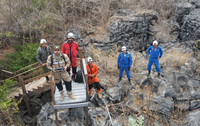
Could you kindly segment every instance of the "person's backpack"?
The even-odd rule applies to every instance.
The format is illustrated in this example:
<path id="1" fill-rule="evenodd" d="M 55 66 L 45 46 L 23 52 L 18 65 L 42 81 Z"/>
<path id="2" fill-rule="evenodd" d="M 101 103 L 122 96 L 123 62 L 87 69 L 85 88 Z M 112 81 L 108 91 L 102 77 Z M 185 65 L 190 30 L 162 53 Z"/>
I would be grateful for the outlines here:
<path id="1" fill-rule="evenodd" d="M 120 58 L 120 64 L 121 62 L 122 52 L 121 51 Z M 129 57 L 130 53 L 128 51 L 128 59 L 130 62 Z"/>
<path id="2" fill-rule="evenodd" d="M 53 53 L 51 56 L 51 68 L 53 64 Z M 65 58 L 63 54 L 63 53 L 60 54 L 62 54 L 61 58 L 64 59 L 65 62 Z M 66 61 L 65 64 L 66 66 Z"/>
<path id="3" fill-rule="evenodd" d="M 82 70 L 78 70 L 76 74 L 75 82 L 82 83 L 83 83 L 83 81 Z"/>

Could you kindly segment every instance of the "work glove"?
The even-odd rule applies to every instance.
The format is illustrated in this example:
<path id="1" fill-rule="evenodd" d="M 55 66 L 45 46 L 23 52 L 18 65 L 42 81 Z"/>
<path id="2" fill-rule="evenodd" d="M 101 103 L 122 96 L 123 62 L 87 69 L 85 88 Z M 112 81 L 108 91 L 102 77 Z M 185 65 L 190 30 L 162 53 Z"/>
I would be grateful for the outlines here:
<path id="1" fill-rule="evenodd" d="M 120 66 L 118 66 L 118 69 L 120 69 Z"/>
<path id="2" fill-rule="evenodd" d="M 130 70 L 130 67 L 126 68 L 129 70 Z"/>

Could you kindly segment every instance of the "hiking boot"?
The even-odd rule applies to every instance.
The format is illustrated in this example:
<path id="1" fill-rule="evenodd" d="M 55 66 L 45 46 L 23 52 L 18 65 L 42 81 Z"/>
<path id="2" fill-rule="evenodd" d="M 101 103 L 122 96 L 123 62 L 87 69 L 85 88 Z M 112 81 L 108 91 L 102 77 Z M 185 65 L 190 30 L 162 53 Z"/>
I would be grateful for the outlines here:
<path id="1" fill-rule="evenodd" d="M 74 95 L 73 96 L 72 91 L 67 91 L 67 95 L 72 99 L 75 100 L 76 99 Z"/>
<path id="2" fill-rule="evenodd" d="M 128 82 L 131 86 L 131 79 L 128 79 Z"/>
<path id="3" fill-rule="evenodd" d="M 75 75 L 72 75 L 72 79 L 75 83 Z"/>
<path id="4" fill-rule="evenodd" d="M 119 83 L 122 79 L 123 78 L 119 77 L 118 81 Z"/>
<path id="5" fill-rule="evenodd" d="M 159 72 L 157 76 L 160 80 L 161 77 Z"/>
<path id="6" fill-rule="evenodd" d="M 89 93 L 89 96 L 92 97 L 92 93 Z"/>
<path id="7" fill-rule="evenodd" d="M 150 76 L 151 71 L 149 71 L 147 75 L 149 78 Z"/>
<path id="8" fill-rule="evenodd" d="M 61 91 L 60 94 L 61 94 L 60 99 L 60 101 L 63 101 L 64 99 L 64 91 Z"/>
<path id="9" fill-rule="evenodd" d="M 97 93 L 99 99 L 101 99 L 101 94 L 99 93 Z"/>

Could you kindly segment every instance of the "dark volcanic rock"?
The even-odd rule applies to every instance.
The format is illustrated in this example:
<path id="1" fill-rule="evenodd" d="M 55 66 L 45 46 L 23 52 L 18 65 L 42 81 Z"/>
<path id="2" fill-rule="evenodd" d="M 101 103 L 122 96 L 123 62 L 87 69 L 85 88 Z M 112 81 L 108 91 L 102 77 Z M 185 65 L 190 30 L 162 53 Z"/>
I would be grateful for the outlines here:
<path id="1" fill-rule="evenodd" d="M 108 34 L 110 37 L 110 41 L 117 44 L 118 46 L 122 46 L 125 45 L 130 49 L 137 49 L 142 50 L 142 48 L 147 48 L 152 43 L 153 39 L 154 39 L 153 34 L 151 31 L 147 31 L 152 28 L 149 28 L 149 27 L 151 20 L 158 20 L 158 13 L 155 11 L 149 10 L 151 11 L 146 11 L 142 13 L 134 13 L 130 10 L 121 10 L 117 16 L 114 16 L 110 18 L 115 21 L 111 22 L 109 27 L 108 28 Z"/>
<path id="2" fill-rule="evenodd" d="M 200 111 L 198 110 L 190 112 L 187 116 L 186 114 L 186 121 L 190 124 L 188 125 L 195 126 L 199 126 L 200 124 Z"/>
<path id="3" fill-rule="evenodd" d="M 105 126 L 106 123 L 108 119 L 108 114 L 104 109 L 100 108 L 96 108 L 89 111 L 89 119 L 90 117 L 89 124 L 91 124 L 93 126 Z"/>
<path id="4" fill-rule="evenodd" d="M 181 25 L 181 30 L 180 37 L 182 41 L 196 40 L 200 39 L 200 15 L 199 17 L 200 13 L 200 9 L 196 9 L 194 10 L 189 13 L 190 14 L 184 17 L 184 22 L 182 26 Z"/>
<path id="5" fill-rule="evenodd" d="M 166 115 L 169 116 L 170 116 L 170 115 L 174 109 L 174 104 L 172 100 L 164 98 L 165 97 L 161 97 L 154 95 L 152 97 L 152 101 L 150 105 L 150 109 L 151 111 L 155 111 Z"/>
<path id="6" fill-rule="evenodd" d="M 183 22 L 183 18 L 184 16 L 189 14 L 189 13 L 195 9 L 195 5 L 190 4 L 190 3 L 185 2 L 183 3 L 177 3 L 173 4 L 173 7 L 175 11 L 176 21 L 180 24 L 184 23 Z"/>

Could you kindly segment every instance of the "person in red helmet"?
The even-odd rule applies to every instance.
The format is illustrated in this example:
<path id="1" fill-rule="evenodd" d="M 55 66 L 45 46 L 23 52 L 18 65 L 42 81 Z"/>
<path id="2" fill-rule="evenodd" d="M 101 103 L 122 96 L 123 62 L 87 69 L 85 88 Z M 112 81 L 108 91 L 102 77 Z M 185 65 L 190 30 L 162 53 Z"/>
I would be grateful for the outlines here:
<path id="1" fill-rule="evenodd" d="M 73 75 L 72 76 L 72 80 L 75 81 L 75 77 L 77 68 L 77 53 L 79 48 L 77 42 L 74 41 L 74 34 L 72 33 L 68 33 L 67 37 L 67 41 L 62 44 L 62 53 L 66 54 L 69 58 L 71 63 L 69 67 L 67 68 L 67 72 L 70 73 L 69 70 L 70 72 L 70 68 L 72 65 L 72 71 Z"/>

